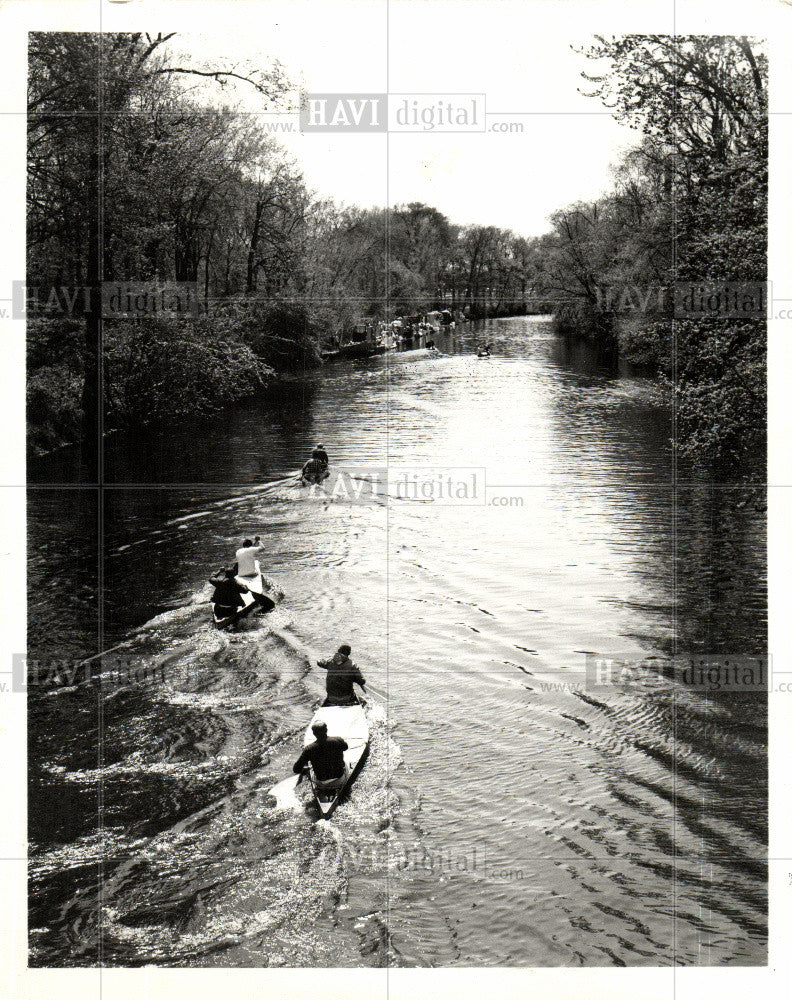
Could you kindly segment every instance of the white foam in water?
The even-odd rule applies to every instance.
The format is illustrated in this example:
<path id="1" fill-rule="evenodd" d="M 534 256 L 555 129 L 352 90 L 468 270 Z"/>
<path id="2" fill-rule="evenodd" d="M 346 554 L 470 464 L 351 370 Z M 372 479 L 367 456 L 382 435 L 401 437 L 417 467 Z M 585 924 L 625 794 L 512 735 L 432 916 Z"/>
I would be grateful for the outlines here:
<path id="1" fill-rule="evenodd" d="M 187 604 L 162 613 L 148 620 L 146 623 L 135 630 L 135 635 L 151 632 L 154 629 L 160 629 L 171 624 L 177 624 L 191 619 L 195 617 L 196 604 Z"/>
<path id="2" fill-rule="evenodd" d="M 275 798 L 277 809 L 300 811 L 303 809 L 303 804 L 297 794 L 297 775 L 292 775 L 275 785 L 269 790 L 269 794 Z"/>
<path id="3" fill-rule="evenodd" d="M 207 516 L 212 512 L 208 510 L 204 510 L 170 520 L 165 522 L 168 526 L 178 524 L 206 516 Z"/>
<path id="4" fill-rule="evenodd" d="M 257 619 L 255 611 L 253 616 L 243 620 L 238 631 L 223 633 L 229 643 L 235 643 L 256 642 L 267 636 L 277 629 L 288 627 L 292 622 L 291 616 L 282 609 L 277 609 Z"/>
<path id="5" fill-rule="evenodd" d="M 387 722 L 387 713 L 385 705 L 379 703 L 369 702 L 367 709 L 367 714 L 370 720 L 374 723 L 383 723 Z"/>

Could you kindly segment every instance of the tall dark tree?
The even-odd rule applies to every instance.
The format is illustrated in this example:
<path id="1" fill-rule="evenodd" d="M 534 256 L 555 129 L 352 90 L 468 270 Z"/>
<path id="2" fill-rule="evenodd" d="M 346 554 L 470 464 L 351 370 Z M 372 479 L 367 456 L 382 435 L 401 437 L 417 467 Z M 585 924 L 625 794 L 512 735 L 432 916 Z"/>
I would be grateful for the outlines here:
<path id="1" fill-rule="evenodd" d="M 91 307 L 86 311 L 82 379 L 83 442 L 86 472 L 90 481 L 101 481 L 101 440 L 104 411 L 101 388 L 103 328 L 101 298 L 108 244 L 106 181 L 113 162 L 121 158 L 134 119 L 163 80 L 193 75 L 222 83 L 230 79 L 242 80 L 276 100 L 286 86 L 278 67 L 246 75 L 219 68 L 177 65 L 168 59 L 168 44 L 173 34 L 32 33 L 29 42 L 28 135 L 29 272 L 36 274 L 37 267 L 53 248 L 67 247 L 66 259 L 55 268 L 58 276 L 87 285 Z M 178 273 L 194 278 L 200 252 L 186 218 L 177 218 Z"/>

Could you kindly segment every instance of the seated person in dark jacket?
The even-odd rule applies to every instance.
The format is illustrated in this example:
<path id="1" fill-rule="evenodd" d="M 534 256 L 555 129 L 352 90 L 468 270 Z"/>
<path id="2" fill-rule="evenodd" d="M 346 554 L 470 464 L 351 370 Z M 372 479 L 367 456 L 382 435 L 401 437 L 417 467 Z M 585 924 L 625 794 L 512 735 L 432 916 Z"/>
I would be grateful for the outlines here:
<path id="1" fill-rule="evenodd" d="M 241 596 L 242 592 L 249 592 L 263 614 L 273 610 L 275 606 L 275 602 L 265 595 L 250 591 L 236 579 L 238 566 L 235 565 L 219 572 L 208 581 L 216 588 L 211 598 L 217 619 L 223 619 L 233 616 L 245 603 Z"/>
<path id="2" fill-rule="evenodd" d="M 324 465 L 326 469 L 329 465 L 329 457 L 322 443 L 317 443 L 311 455 L 317 457 Z"/>
<path id="3" fill-rule="evenodd" d="M 317 666 L 328 671 L 326 686 L 327 697 L 323 704 L 327 706 L 344 706 L 360 704 L 352 686 L 356 683 L 365 690 L 365 680 L 357 666 L 350 660 L 351 649 L 349 645 L 342 645 L 334 656 L 324 661 L 318 661 Z"/>
<path id="4" fill-rule="evenodd" d="M 300 773 L 310 763 L 317 781 L 325 782 L 342 779 L 346 773 L 346 766 L 343 755 L 344 751 L 348 749 L 346 741 L 338 737 L 327 737 L 327 726 L 324 722 L 320 721 L 313 724 L 311 728 L 315 738 L 314 742 L 306 746 L 293 767 L 294 773 Z"/>
<path id="5" fill-rule="evenodd" d="M 304 481 L 310 483 L 319 483 L 327 477 L 328 473 L 326 464 L 322 462 L 319 451 L 314 449 L 311 458 L 306 462 L 301 471 L 301 476 Z"/>
<path id="6" fill-rule="evenodd" d="M 242 597 L 242 589 L 235 579 L 236 573 L 236 567 L 230 567 L 216 573 L 209 581 L 215 588 L 211 599 L 217 619 L 225 619 L 235 614 L 238 609 L 244 605 Z"/>

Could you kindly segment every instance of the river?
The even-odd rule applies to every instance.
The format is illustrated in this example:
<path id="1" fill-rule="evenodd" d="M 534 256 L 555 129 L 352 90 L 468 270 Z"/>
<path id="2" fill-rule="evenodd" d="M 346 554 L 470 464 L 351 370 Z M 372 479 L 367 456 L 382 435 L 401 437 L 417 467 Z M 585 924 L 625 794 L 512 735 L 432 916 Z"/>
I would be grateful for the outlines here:
<path id="1" fill-rule="evenodd" d="M 670 411 L 651 378 L 603 367 L 587 346 L 555 337 L 544 316 L 490 321 L 437 340 L 444 357 L 407 353 L 328 365 L 204 425 L 108 445 L 105 491 L 59 481 L 72 474 L 68 451 L 43 459 L 29 471 L 29 655 L 43 664 L 89 656 L 122 643 L 119 664 L 143 668 L 139 677 L 100 682 L 96 671 L 29 688 L 31 965 L 352 966 L 756 965 L 766 962 L 767 694 L 697 691 L 667 666 L 670 655 L 763 654 L 766 648 L 766 515 L 754 489 L 710 486 L 672 464 Z M 368 762 L 331 823 L 314 822 L 304 789 L 278 807 L 266 791 L 289 773 L 323 681 L 284 637 L 327 655 L 346 640 L 364 674 L 386 698 L 371 698 L 372 749 Z M 266 542 L 265 572 L 286 595 L 272 616 L 251 618 L 236 634 L 217 633 L 208 623 L 208 577 L 248 534 Z M 385 465 L 477 475 L 474 502 L 373 492 L 369 481 Z M 329 449 L 333 469 L 362 492 L 300 489 L 289 479 L 318 439 Z M 642 663 L 629 683 L 592 686 L 586 654 Z M 478 360 L 471 349 L 480 338 L 492 343 L 493 357 Z"/>

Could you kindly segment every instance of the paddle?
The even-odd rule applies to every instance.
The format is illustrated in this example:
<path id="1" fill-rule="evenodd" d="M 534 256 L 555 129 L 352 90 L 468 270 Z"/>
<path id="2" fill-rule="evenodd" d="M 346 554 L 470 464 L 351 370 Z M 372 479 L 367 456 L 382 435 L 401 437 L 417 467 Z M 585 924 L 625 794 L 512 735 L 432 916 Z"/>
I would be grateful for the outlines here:
<path id="1" fill-rule="evenodd" d="M 370 694 L 385 704 L 387 704 L 388 698 L 387 694 L 381 691 L 376 687 L 367 681 L 364 689 L 366 694 Z"/>
<path id="2" fill-rule="evenodd" d="M 298 774 L 290 776 L 273 786 L 269 789 L 268 794 L 273 796 L 279 804 L 281 799 L 295 792 L 305 776 L 306 771 L 305 769 Z"/>
<path id="3" fill-rule="evenodd" d="M 301 656 L 313 667 L 318 657 L 317 651 L 313 649 L 294 636 L 281 629 L 274 628 L 270 631 Z M 387 704 L 388 699 L 388 695 L 376 686 L 367 681 L 365 687 L 365 691 L 380 699 L 382 702 Z"/>

